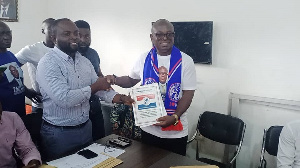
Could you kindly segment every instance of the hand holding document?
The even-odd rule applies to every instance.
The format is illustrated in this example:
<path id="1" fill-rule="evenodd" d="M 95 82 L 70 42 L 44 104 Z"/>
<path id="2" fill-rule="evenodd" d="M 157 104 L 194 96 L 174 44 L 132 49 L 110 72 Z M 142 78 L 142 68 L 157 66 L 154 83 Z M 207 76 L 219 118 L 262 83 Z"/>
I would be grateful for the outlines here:
<path id="1" fill-rule="evenodd" d="M 161 96 L 159 88 L 158 83 L 152 83 L 154 84 L 150 84 L 137 87 L 131 89 L 130 93 L 132 97 L 135 101 L 137 103 L 133 104 L 133 109 L 135 121 L 135 125 L 137 126 L 144 127 L 152 125 L 156 123 L 158 118 L 167 115 Z"/>

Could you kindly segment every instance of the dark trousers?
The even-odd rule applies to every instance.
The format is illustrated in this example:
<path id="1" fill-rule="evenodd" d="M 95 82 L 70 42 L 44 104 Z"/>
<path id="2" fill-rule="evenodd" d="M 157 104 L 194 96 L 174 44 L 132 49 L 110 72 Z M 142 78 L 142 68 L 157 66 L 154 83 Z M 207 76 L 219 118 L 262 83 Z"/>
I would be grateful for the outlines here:
<path id="1" fill-rule="evenodd" d="M 158 147 L 184 156 L 186 155 L 186 148 L 187 144 L 188 136 L 187 136 L 180 138 L 160 138 L 146 132 L 142 130 L 141 137 L 142 135 L 142 142 L 146 144 Z"/>
<path id="2" fill-rule="evenodd" d="M 94 141 L 103 138 L 105 135 L 104 120 L 101 107 L 101 104 L 98 96 L 94 95 L 92 95 L 90 99 L 90 106 L 89 117 L 92 123 L 92 136 Z"/>
<path id="3" fill-rule="evenodd" d="M 85 145 L 92 142 L 92 126 L 90 120 L 88 120 L 88 121 L 80 125 L 76 126 L 58 126 L 52 125 L 43 120 L 41 131 L 42 143 L 43 151 L 46 157 L 46 160 L 51 160 L 60 157 L 67 152 L 74 150 L 81 146 Z"/>

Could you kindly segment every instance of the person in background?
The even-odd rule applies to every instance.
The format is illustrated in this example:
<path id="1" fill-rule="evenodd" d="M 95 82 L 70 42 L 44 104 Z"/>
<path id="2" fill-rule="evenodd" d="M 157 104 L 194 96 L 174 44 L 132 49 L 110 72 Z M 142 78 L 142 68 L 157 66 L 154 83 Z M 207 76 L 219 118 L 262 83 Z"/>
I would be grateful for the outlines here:
<path id="1" fill-rule="evenodd" d="M 79 30 L 80 42 L 79 40 L 78 50 L 82 56 L 83 56 L 90 60 L 98 77 L 103 77 L 103 75 L 100 68 L 100 59 L 98 54 L 94 49 L 90 48 L 91 40 L 91 33 L 90 26 L 86 21 L 82 20 L 79 20 L 74 22 L 78 28 Z M 94 95 L 92 95 L 89 101 L 90 103 L 90 108 L 89 117 L 92 123 L 92 132 L 93 140 L 97 140 L 104 137 L 105 136 L 105 132 L 103 115 L 101 107 L 101 104 L 98 96 Z"/>
<path id="2" fill-rule="evenodd" d="M 22 66 L 27 63 L 28 71 L 33 90 L 37 92 L 40 98 L 41 98 L 40 92 L 38 84 L 36 80 L 36 71 L 38 63 L 42 57 L 52 49 L 53 49 L 54 45 L 53 41 L 52 40 L 52 31 L 51 27 L 55 20 L 55 19 L 51 18 L 47 18 L 42 22 L 41 31 L 43 35 L 44 33 L 44 37 L 43 41 L 38 42 L 31 45 L 28 45 L 21 49 L 16 55 L 17 58 L 21 65 Z M 37 146 L 39 150 L 42 151 L 41 147 L 40 149 L 41 143 L 40 130 L 42 121 L 43 107 L 43 103 L 39 100 L 37 101 L 32 101 L 32 113 L 23 118 L 26 127 L 30 133 L 31 136 L 33 141 Z M 43 157 L 43 152 L 41 152 L 41 153 Z"/>
<path id="3" fill-rule="evenodd" d="M 283 128 L 280 135 L 279 140 L 277 158 L 277 167 L 280 168 L 296 168 L 300 167 L 300 120 L 295 120 L 297 121 L 292 121 L 286 124 Z"/>
<path id="4" fill-rule="evenodd" d="M 11 47 L 12 38 L 12 34 L 10 28 L 4 22 L 0 21 L 0 66 L 8 68 L 0 75 L 0 100 L 2 103 L 3 110 L 8 111 L 16 112 L 20 117 L 26 116 L 25 107 L 25 96 L 34 101 L 39 100 L 37 93 L 33 90 L 26 87 L 23 82 L 23 72 L 21 68 L 20 69 L 21 63 L 17 59 L 14 54 L 6 49 Z M 15 85 L 17 81 L 18 85 Z M 18 76 L 16 81 L 16 76 Z"/>
<path id="5" fill-rule="evenodd" d="M 168 68 L 168 77 L 166 94 L 164 102 L 164 105 L 168 115 L 161 117 L 157 119 L 158 123 L 152 126 L 142 127 L 142 142 L 162 148 L 182 155 L 186 155 L 186 149 L 188 134 L 188 124 L 186 112 L 192 101 L 196 87 L 196 75 L 194 63 L 191 57 L 177 49 L 174 45 L 174 38 L 175 34 L 173 25 L 168 21 L 164 19 L 159 19 L 152 26 L 150 37 L 154 47 L 148 52 L 144 54 L 138 59 L 129 76 L 116 77 L 115 75 L 110 75 L 106 76 L 108 82 L 126 88 L 132 87 L 141 81 L 142 85 L 150 84 L 159 82 L 158 68 L 162 66 Z"/>
<path id="6" fill-rule="evenodd" d="M 38 93 L 40 93 L 38 84 L 36 80 L 36 71 L 38 63 L 43 56 L 51 50 L 54 46 L 54 44 L 52 40 L 52 33 L 51 26 L 55 20 L 56 19 L 50 18 L 48 18 L 42 22 L 41 32 L 44 34 L 44 40 L 31 45 L 28 45 L 21 49 L 16 55 L 17 58 L 21 65 L 22 66 L 27 63 L 28 71 L 28 72 L 32 86 L 33 89 Z M 38 102 L 34 101 L 36 102 L 32 102 L 32 112 L 35 113 L 42 113 L 43 109 L 42 110 L 43 107 L 42 102 Z"/>
<path id="7" fill-rule="evenodd" d="M 14 156 L 14 152 L 16 152 L 18 156 L 22 161 L 25 166 L 24 168 L 38 168 L 41 164 L 41 158 L 39 153 L 37 149 L 31 139 L 30 135 L 20 117 L 16 113 L 12 112 L 3 111 L 1 101 L 0 102 L 0 158 L 0 168 L 6 167 L 13 168 L 17 167 L 17 162 Z"/>
<path id="8" fill-rule="evenodd" d="M 130 139 L 139 140 L 141 139 L 141 131 L 140 127 L 136 126 L 135 125 L 135 121 L 133 112 L 131 107 L 127 105 L 121 104 L 115 104 L 112 109 L 111 112 L 110 116 L 110 120 L 112 124 L 113 133 Z"/>
<path id="9" fill-rule="evenodd" d="M 73 150 L 92 141 L 92 127 L 89 118 L 89 100 L 92 94 L 95 94 L 108 103 L 122 103 L 130 105 L 135 101 L 128 96 L 119 94 L 112 90 L 110 85 L 105 78 L 97 76 L 91 63 L 88 59 L 82 56 L 78 51 L 79 35 L 79 31 L 76 25 L 70 19 L 64 18 L 55 20 L 53 27 L 53 36 L 55 47 L 42 58 L 39 63 L 37 69 L 37 79 L 43 99 L 44 108 L 43 115 L 43 121 L 41 129 L 42 143 L 43 150 L 45 150 L 46 158 L 49 159 L 58 157 L 68 151 Z"/>

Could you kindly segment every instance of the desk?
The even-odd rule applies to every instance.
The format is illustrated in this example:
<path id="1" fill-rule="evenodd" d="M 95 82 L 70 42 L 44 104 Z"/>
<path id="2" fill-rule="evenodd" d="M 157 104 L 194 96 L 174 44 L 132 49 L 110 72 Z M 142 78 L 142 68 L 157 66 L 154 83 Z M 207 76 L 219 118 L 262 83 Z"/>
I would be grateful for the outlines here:
<path id="1" fill-rule="evenodd" d="M 187 165 L 185 166 L 198 165 L 207 165 L 197 160 L 196 160 L 188 158 L 189 157 L 184 156 L 162 149 L 147 145 L 137 141 L 133 140 L 132 145 L 126 148 L 125 149 L 125 153 L 124 153 L 117 158 L 120 159 L 124 162 L 116 167 L 117 168 L 148 168 L 146 167 L 155 168 L 168 168 L 171 166 L 182 166 Z M 95 142 L 102 144 L 106 144 L 107 140 L 118 137 L 117 135 L 112 134 L 97 141 Z"/>

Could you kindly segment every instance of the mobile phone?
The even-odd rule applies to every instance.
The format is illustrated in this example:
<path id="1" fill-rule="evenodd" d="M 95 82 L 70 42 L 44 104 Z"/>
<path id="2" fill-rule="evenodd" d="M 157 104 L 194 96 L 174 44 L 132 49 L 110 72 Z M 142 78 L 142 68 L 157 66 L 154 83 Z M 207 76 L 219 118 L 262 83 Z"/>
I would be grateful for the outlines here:
<path id="1" fill-rule="evenodd" d="M 117 138 L 109 140 L 109 143 L 117 146 L 123 148 L 127 147 L 132 143 L 130 142 L 125 142 Z"/>
<path id="2" fill-rule="evenodd" d="M 4 72 L 7 68 L 8 67 L 0 67 L 0 73 Z"/>
<path id="3" fill-rule="evenodd" d="M 98 156 L 98 154 L 88 149 L 85 149 L 80 151 L 76 154 L 78 154 L 86 158 L 86 159 L 90 159 Z"/>

